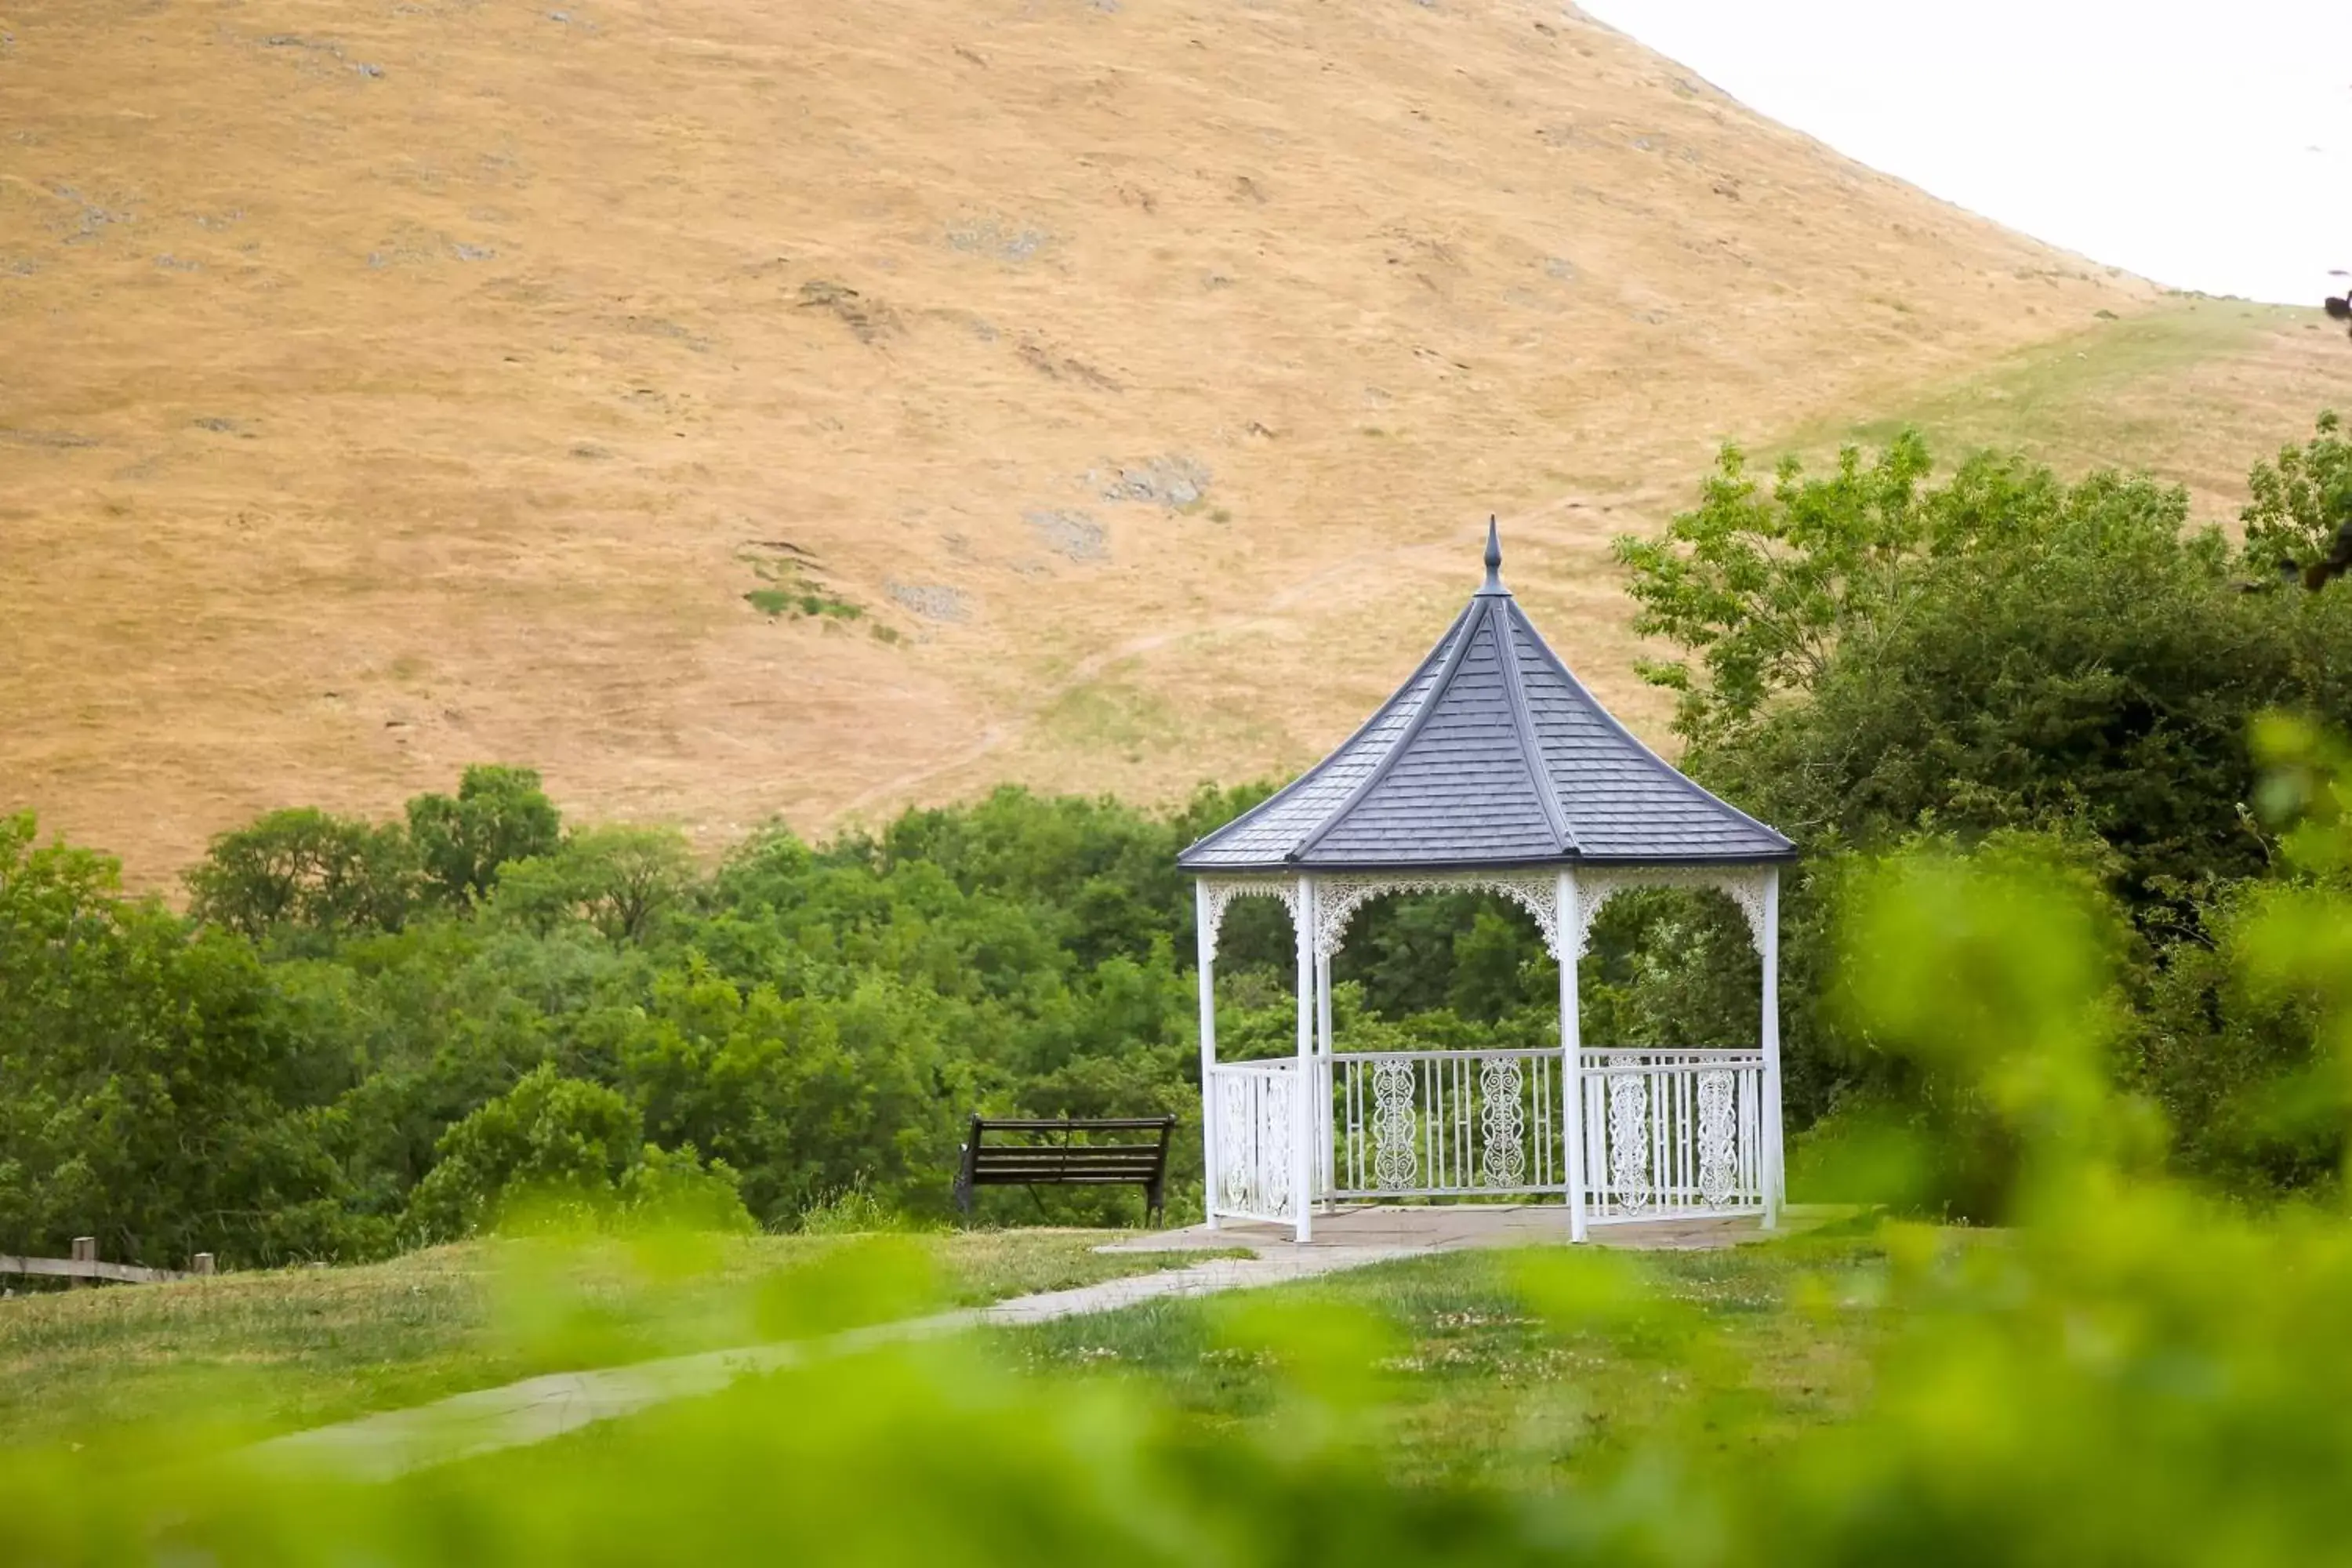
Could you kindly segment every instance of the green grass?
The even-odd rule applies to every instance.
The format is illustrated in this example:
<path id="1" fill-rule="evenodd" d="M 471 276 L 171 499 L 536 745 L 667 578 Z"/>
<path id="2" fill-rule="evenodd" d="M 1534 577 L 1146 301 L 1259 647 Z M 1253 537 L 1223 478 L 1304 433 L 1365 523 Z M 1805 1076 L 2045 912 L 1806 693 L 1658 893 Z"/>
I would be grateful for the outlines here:
<path id="1" fill-rule="evenodd" d="M 2179 410 L 2168 398 L 2137 400 L 2130 395 L 2194 365 L 2243 353 L 2254 346 L 2262 333 L 2303 321 L 2307 310 L 2186 296 L 2142 316 L 2095 321 L 2078 332 L 2025 350 L 1964 381 L 1884 400 L 1887 414 L 1857 422 L 1828 421 L 1794 431 L 1774 447 L 1818 458 L 1843 443 L 1881 444 L 1906 426 L 1918 426 L 1937 451 L 1951 455 L 1979 447 L 2015 449 L 2069 469 L 2110 462 L 2118 452 L 2155 453 L 2179 423 Z"/>
<path id="2" fill-rule="evenodd" d="M 1611 1254 L 1600 1266 L 1625 1275 L 1647 1303 L 1633 1319 L 1562 1308 L 1541 1272 L 1562 1262 L 1560 1252 L 1463 1251 L 1386 1265 L 1299 1287 L 1226 1298 L 1152 1302 L 1116 1313 L 1002 1332 L 1003 1348 L 1028 1369 L 1143 1380 L 1177 1408 L 1215 1426 L 1270 1426 L 1284 1419 L 1284 1386 L 1300 1373 L 1254 1344 L 1266 1321 L 1284 1323 L 1269 1342 L 1297 1345 L 1327 1332 L 1370 1394 L 1357 1418 L 1398 1479 L 1540 1487 L 1618 1462 L 1646 1439 L 1674 1432 L 1714 1447 L 1755 1449 L 1761 1459 L 1795 1433 L 1849 1416 L 1866 1396 L 1869 1351 L 1885 1326 L 1874 1308 L 1884 1258 L 1867 1239 L 1821 1235 L 1723 1252 Z"/>
<path id="3" fill-rule="evenodd" d="M 1460 1251 L 1381 1266 L 1309 1284 L 1196 1300 L 1171 1300 L 984 1337 L 984 1347 L 1017 1369 L 1143 1383 L 1182 1418 L 1277 1436 L 1301 1387 L 1346 1384 L 1350 1423 L 1398 1479 L 1538 1488 L 1616 1465 L 1650 1438 L 1689 1437 L 1764 1458 L 1794 1433 L 1846 1417 L 1866 1394 L 1868 1354 L 1885 1325 L 1875 1307 L 1883 1258 L 1862 1235 L 1819 1234 L 1722 1252 Z M 475 1243 L 425 1251 L 378 1266 L 235 1275 L 182 1284 L 48 1294 L 0 1302 L 0 1447 L 213 1428 L 230 1440 L 410 1405 L 538 1373 L 816 1332 L 809 1310 L 860 1321 L 1071 1286 L 1193 1261 L 1190 1255 L 1095 1253 L 1106 1232 L 1006 1231 L 910 1236 L 897 1261 L 929 1279 L 890 1282 L 824 1266 L 870 1256 L 825 1237 L 701 1238 L 640 1244 Z M 1318 1346 L 1328 1365 L 1297 1365 L 1299 1346 Z"/>
<path id="4" fill-rule="evenodd" d="M 1059 746 L 1097 755 L 1115 755 L 1132 763 L 1157 757 L 1186 755 L 1203 744 L 1264 749 L 1282 739 L 1272 727 L 1223 709 L 1184 710 L 1135 679 L 1141 668 L 1138 660 L 1122 660 L 1096 679 L 1065 691 L 1042 709 L 1036 721 L 1039 732 Z"/>
<path id="5" fill-rule="evenodd" d="M 861 619 L 865 611 L 858 605 L 815 590 L 794 585 L 751 590 L 743 595 L 745 601 L 772 619 L 787 616 L 848 620 Z"/>
<path id="6" fill-rule="evenodd" d="M 847 622 L 865 618 L 865 607 L 835 594 L 813 575 L 810 568 L 799 561 L 748 551 L 739 554 L 764 585 L 743 593 L 743 600 L 770 619 L 791 617 Z M 873 629 L 881 637 L 884 628 L 877 622 Z"/>
<path id="7" fill-rule="evenodd" d="M 1040 728 L 1058 742 L 1118 753 L 1133 762 L 1148 752 L 1164 752 L 1181 743 L 1186 732 L 1181 717 L 1167 700 L 1118 676 L 1132 670 L 1127 665 L 1117 673 L 1076 688 L 1058 697 L 1039 717 Z"/>
<path id="8" fill-rule="evenodd" d="M 755 1237 L 572 1247 L 534 1242 L 471 1243 L 421 1251 L 381 1265 L 229 1275 L 173 1284 L 34 1294 L 0 1301 L 0 1447 L 89 1436 L 113 1429 L 191 1421 L 257 1433 L 318 1425 L 543 1373 L 740 1344 L 791 1331 L 773 1309 L 796 1276 L 840 1251 L 839 1237 Z M 1185 1255 L 1095 1253 L 1110 1232 L 1038 1230 L 926 1234 L 905 1238 L 930 1274 L 898 1298 L 905 1310 L 973 1304 L 1187 1263 Z"/>

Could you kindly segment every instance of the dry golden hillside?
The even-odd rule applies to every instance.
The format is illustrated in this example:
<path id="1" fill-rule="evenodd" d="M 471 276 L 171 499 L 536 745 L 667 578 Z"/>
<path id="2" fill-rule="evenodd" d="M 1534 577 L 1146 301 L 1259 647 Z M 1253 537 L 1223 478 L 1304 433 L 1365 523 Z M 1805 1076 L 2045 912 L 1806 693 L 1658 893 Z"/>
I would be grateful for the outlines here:
<path id="1" fill-rule="evenodd" d="M 381 814 L 475 759 L 534 763 L 572 812 L 681 822 L 713 848 L 775 813 L 807 830 L 1008 779 L 1156 795 L 1296 766 L 1321 752 L 1389 689 L 1474 583 L 1480 524 L 1503 514 L 1513 584 L 1605 698 L 1656 733 L 1603 546 L 1673 510 L 1721 437 L 1819 438 L 1916 405 L 2014 439 L 2089 429 L 2097 458 L 2155 461 L 2221 504 L 2246 454 L 2303 426 L 2328 369 L 2300 317 L 2181 302 L 1925 197 L 1769 121 L 1559 4 L 1497 0 L 0 0 L 0 800 L 127 856 L 134 880 L 163 882 L 221 828 L 284 803 Z"/>

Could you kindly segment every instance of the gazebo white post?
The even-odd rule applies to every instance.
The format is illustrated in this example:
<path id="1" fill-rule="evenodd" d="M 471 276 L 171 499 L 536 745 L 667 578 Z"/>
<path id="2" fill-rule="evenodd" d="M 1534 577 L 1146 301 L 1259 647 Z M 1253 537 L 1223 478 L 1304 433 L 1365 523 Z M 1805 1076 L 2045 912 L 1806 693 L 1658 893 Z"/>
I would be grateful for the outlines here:
<path id="1" fill-rule="evenodd" d="M 1311 1239 L 1313 1175 L 1319 1164 L 1313 1157 L 1310 1140 L 1313 1130 L 1320 1125 L 1320 1118 L 1314 1114 L 1313 1083 L 1315 1071 L 1316 1002 L 1315 967 L 1316 885 L 1312 876 L 1300 876 L 1296 908 L 1297 1008 L 1297 1062 L 1294 1075 L 1293 1145 L 1291 1152 L 1291 1199 L 1294 1216 L 1294 1242 L 1303 1245 Z"/>
<path id="2" fill-rule="evenodd" d="M 1759 944 L 1762 973 L 1761 1022 L 1765 1127 L 1764 1227 L 1778 1228 L 1785 1196 L 1780 1047 L 1778 998 L 1778 961 L 1779 868 L 1769 866 L 1764 873 L 1762 936 Z"/>
<path id="3" fill-rule="evenodd" d="M 1214 1073 L 1216 1059 L 1213 969 L 1216 934 L 1213 928 L 1212 902 L 1205 879 L 1196 879 L 1196 942 L 1200 1021 L 1200 1058 L 1204 1163 L 1204 1216 L 1209 1229 L 1219 1229 L 1217 1207 L 1219 1176 Z"/>
<path id="4" fill-rule="evenodd" d="M 1323 952 L 1319 940 L 1317 943 L 1317 1072 L 1316 1095 L 1318 1134 L 1316 1164 L 1318 1195 L 1329 1194 L 1335 1189 L 1333 1118 L 1335 1064 L 1333 1060 L 1332 963 L 1335 954 Z"/>
<path id="5" fill-rule="evenodd" d="M 1584 1175 L 1584 1138 L 1579 983 L 1579 953 L 1582 928 L 1579 890 L 1573 870 L 1563 869 L 1557 877 L 1556 917 L 1559 934 L 1559 1018 L 1563 1078 L 1564 1153 L 1571 1243 L 1587 1240 L 1587 1194 Z"/>

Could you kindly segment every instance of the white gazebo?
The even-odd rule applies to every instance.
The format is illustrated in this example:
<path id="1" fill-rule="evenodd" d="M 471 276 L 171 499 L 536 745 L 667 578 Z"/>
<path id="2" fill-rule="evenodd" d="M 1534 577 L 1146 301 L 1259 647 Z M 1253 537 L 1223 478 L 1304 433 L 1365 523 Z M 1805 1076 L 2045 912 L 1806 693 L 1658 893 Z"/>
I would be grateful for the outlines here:
<path id="1" fill-rule="evenodd" d="M 1595 1224 L 1751 1213 L 1776 1226 L 1783 1196 L 1776 943 L 1779 868 L 1795 856 L 1790 841 L 1689 781 L 1614 721 L 1548 647 L 1500 581 L 1500 542 L 1490 522 L 1484 584 L 1399 691 L 1330 756 L 1259 805 L 1183 851 L 1179 864 L 1195 876 L 1207 1216 L 1277 1222 L 1309 1240 L 1316 1205 L 1439 1198 L 1560 1196 L 1573 1240 Z M 1532 915 L 1559 968 L 1559 1048 L 1334 1053 L 1329 967 L 1355 912 L 1384 893 L 1460 891 L 1502 894 Z M 1582 1044 L 1576 978 L 1596 914 L 1616 892 L 1648 886 L 1717 889 L 1742 910 L 1762 961 L 1760 1037 L 1738 1046 L 1660 1049 Z M 1221 922 L 1234 900 L 1253 895 L 1281 900 L 1296 930 L 1297 1016 L 1296 1058 L 1224 1063 L 1217 1060 L 1213 969 Z"/>

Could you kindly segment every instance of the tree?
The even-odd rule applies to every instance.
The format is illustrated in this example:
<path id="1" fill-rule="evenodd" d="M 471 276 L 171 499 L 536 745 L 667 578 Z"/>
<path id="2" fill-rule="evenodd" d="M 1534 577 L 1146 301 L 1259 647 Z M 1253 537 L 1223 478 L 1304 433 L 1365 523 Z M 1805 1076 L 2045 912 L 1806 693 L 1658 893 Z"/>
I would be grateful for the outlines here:
<path id="1" fill-rule="evenodd" d="M 496 902 L 499 908 L 542 927 L 562 918 L 584 919 L 615 944 L 641 941 L 662 912 L 681 903 L 694 884 L 695 873 L 690 848 L 675 829 L 624 826 L 572 830 L 554 854 L 510 862 L 500 870 Z"/>
<path id="2" fill-rule="evenodd" d="M 2352 717 L 2352 598 L 2331 591 L 2242 590 L 2246 561 L 2216 529 L 2190 525 L 2185 495 L 2146 477 L 2097 473 L 2072 482 L 2016 458 L 1975 457 L 1941 482 L 1916 481 L 1898 508 L 1851 504 L 1849 476 L 1910 468 L 1849 453 L 1824 490 L 1787 465 L 1773 498 L 1735 497 L 1719 474 L 1702 509 L 1654 547 L 1622 549 L 1651 626 L 1684 653 L 1685 767 L 1718 793 L 1796 836 L 1809 856 L 1782 900 L 1789 1103 L 1801 1120 L 1861 1095 L 1956 1115 L 1925 1083 L 1897 1082 L 1818 1005 L 1830 931 L 1823 906 L 1842 859 L 1924 842 L 1970 849 L 2018 834 L 2087 866 L 2125 912 L 2137 945 L 2118 960 L 2155 1013 L 2128 1040 L 2151 1087 L 2183 1121 L 2182 1148 L 2207 1166 L 2305 1183 L 2334 1148 L 2246 1135 L 2265 1097 L 2307 1057 L 2285 1015 L 2203 981 L 2236 886 L 2264 875 L 2275 853 L 2250 813 L 2257 779 L 2246 738 L 2258 717 L 2274 707 Z M 2347 463 L 2328 421 L 2316 440 L 2254 470 L 2249 552 L 2308 548 L 2335 515 L 2328 497 Z M 1753 1015 L 1699 964 L 1669 957 L 1635 973 L 1623 1001 L 1645 1027 L 1668 1037 L 1709 1037 Z M 1802 663 L 1718 652 L 1790 644 L 1746 620 L 1749 602 L 1810 627 Z M 1944 1196 L 1999 1189 L 1998 1158 L 1955 1163 Z"/>
<path id="3" fill-rule="evenodd" d="M 407 1211 L 411 1229 L 434 1240 L 464 1237 L 495 1219 L 511 1195 L 593 1201 L 608 1197 L 642 1147 L 639 1117 L 625 1098 L 605 1086 L 561 1076 L 553 1064 L 541 1064 L 504 1094 L 481 1106 L 448 1130 L 437 1147 L 438 1163 L 415 1190 Z"/>
<path id="4" fill-rule="evenodd" d="M 407 824 L 430 890 L 444 902 L 461 909 L 488 896 L 501 868 L 509 862 L 553 854 L 561 841 L 561 815 L 543 792 L 538 772 L 526 768 L 478 764 L 466 769 L 456 798 L 430 794 L 413 798 L 406 806 Z"/>
<path id="5" fill-rule="evenodd" d="M 98 1235 L 109 1257 L 176 1265 L 199 1249 L 247 1264 L 371 1251 L 381 1240 L 342 1206 L 350 1190 L 335 1156 L 339 1130 L 329 1103 L 347 1079 L 285 1022 L 274 1005 L 268 969 L 247 940 L 225 930 L 195 930 L 153 900 L 121 897 L 114 861 L 83 849 L 38 843 L 32 817 L 0 818 L 0 1252 L 59 1252 L 72 1235 Z"/>
<path id="6" fill-rule="evenodd" d="M 1677 515 L 1659 540 L 1622 536 L 1613 543 L 1618 561 L 1630 569 L 1637 634 L 1665 637 L 1700 658 L 1705 679 L 1696 678 L 1687 658 L 1645 664 L 1644 678 L 1682 693 L 1675 727 L 1700 744 L 1750 721 L 1774 696 L 1817 681 L 1841 640 L 1859 624 L 1887 613 L 1900 598 L 1904 565 L 1928 547 L 1931 521 L 1917 492 L 1932 464 L 1923 440 L 1907 429 L 1865 467 L 1859 447 L 1843 448 L 1833 478 L 1808 479 L 1794 457 L 1782 459 L 1768 493 L 1749 476 L 1744 451 L 1727 443 L 1696 510 Z"/>
<path id="7" fill-rule="evenodd" d="M 2257 463 L 2249 474 L 2250 500 L 2241 512 L 2248 565 L 2257 574 L 2270 573 L 2281 559 L 2308 563 L 2327 553 L 2340 530 L 2352 522 L 2352 442 L 2343 436 L 2339 416 L 2328 410 L 2316 417 L 2315 434 L 2303 447 L 2284 446 L 2273 460 Z"/>
<path id="8" fill-rule="evenodd" d="M 705 1149 L 740 1173 L 751 1211 L 769 1224 L 787 1224 L 814 1204 L 860 1183 L 898 1207 L 942 1209 L 960 1118 L 976 1104 L 970 1067 L 942 1038 L 961 1009 L 943 1005 L 938 994 L 867 973 L 843 997 L 786 996 L 766 983 L 741 989 L 705 962 L 694 960 L 655 979 L 648 1005 L 629 1020 L 620 1047 L 621 1077 L 636 1096 L 656 1141 Z"/>
<path id="9" fill-rule="evenodd" d="M 418 869 L 407 833 L 398 824 L 380 826 L 308 807 L 271 812 L 252 825 L 214 837 L 205 859 L 185 876 L 194 917 L 260 941 L 286 929 L 327 938 L 367 929 L 398 931 L 415 895 Z"/>
<path id="10" fill-rule="evenodd" d="M 1979 455 L 1938 486 L 1921 481 L 1926 447 L 1908 436 L 1870 462 L 1849 449 L 1835 479 L 1816 482 L 1785 463 L 1773 496 L 1760 499 L 1738 480 L 1736 453 L 1708 487 L 1705 504 L 1653 544 L 1621 543 L 1647 630 L 1678 644 L 1685 657 L 1664 679 L 1683 687 L 1688 767 L 1741 804 L 1815 844 L 1882 845 L 1927 826 L 1979 834 L 1998 827 L 2087 827 L 2123 852 L 2129 900 L 2179 908 L 2196 885 L 2259 870 L 2263 851 L 2240 812 L 2253 782 L 2244 740 L 2254 715 L 2274 705 L 2338 709 L 2352 688 L 2351 616 L 2330 596 L 2238 593 L 2231 548 L 2216 529 L 2189 526 L 2185 493 L 2145 477 L 2098 473 L 2072 483 L 2023 460 Z"/>

